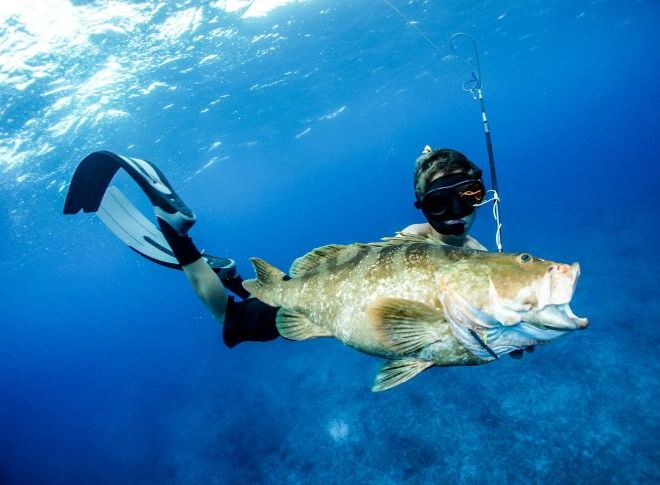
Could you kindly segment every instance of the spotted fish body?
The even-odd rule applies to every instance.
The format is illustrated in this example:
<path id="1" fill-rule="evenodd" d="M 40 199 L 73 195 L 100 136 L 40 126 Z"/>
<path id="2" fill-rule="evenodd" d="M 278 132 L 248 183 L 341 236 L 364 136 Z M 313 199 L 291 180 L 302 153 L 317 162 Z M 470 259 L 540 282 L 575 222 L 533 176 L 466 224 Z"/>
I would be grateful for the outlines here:
<path id="1" fill-rule="evenodd" d="M 277 328 L 284 337 L 294 340 L 331 336 L 362 352 L 389 359 L 377 377 L 373 390 L 384 390 L 404 382 L 430 366 L 476 365 L 490 362 L 503 353 L 550 340 L 570 329 L 586 326 L 586 320 L 576 318 L 567 306 L 580 268 L 532 258 L 528 261 L 520 261 L 520 256 L 452 248 L 437 241 L 416 236 L 403 236 L 369 244 L 333 245 L 321 247 L 296 260 L 290 270 L 290 279 L 264 261 L 252 258 L 258 278 L 244 283 L 245 288 L 265 303 L 278 307 Z M 553 313 L 556 326 L 548 328 L 543 321 L 544 311 L 562 307 Z M 551 301 L 553 292 L 562 296 Z"/>

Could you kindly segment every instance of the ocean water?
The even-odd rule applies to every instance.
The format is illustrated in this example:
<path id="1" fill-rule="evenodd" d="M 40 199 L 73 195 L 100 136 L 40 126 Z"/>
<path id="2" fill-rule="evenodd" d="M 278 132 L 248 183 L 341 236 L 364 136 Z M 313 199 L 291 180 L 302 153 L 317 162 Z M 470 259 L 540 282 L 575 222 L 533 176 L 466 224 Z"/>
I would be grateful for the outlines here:
<path id="1" fill-rule="evenodd" d="M 162 2 L 31 0 L 0 4 L 0 294 L 0 482 L 5 483 L 598 483 L 657 483 L 660 479 L 659 311 L 658 204 L 660 50 L 657 46 L 660 5 L 652 0 L 392 1 L 409 23 L 382 1 L 198 1 Z M 480 367 L 435 368 L 390 391 L 374 394 L 368 390 L 381 362 L 329 339 L 301 342 L 246 343 L 227 350 L 219 329 L 179 272 L 156 266 L 127 249 L 92 215 L 62 216 L 64 197 L 75 166 L 88 153 L 102 148 L 155 161 L 199 218 L 191 233 L 197 245 L 213 254 L 235 258 L 244 277 L 253 275 L 247 258 L 257 255 L 284 269 L 299 255 L 322 244 L 375 241 L 422 219 L 413 207 L 412 166 L 424 145 L 454 147 L 485 168 L 487 161 L 479 111 L 446 59 L 450 34 L 467 31 L 478 43 L 498 170 L 505 249 L 582 265 L 582 275 L 571 307 L 591 320 L 589 328 L 542 347 L 518 361 L 508 358 Z M 489 208 L 483 208 L 472 233 L 493 250 L 494 227 Z M 142 196 L 125 177 L 116 183 L 138 200 Z M 409 22 L 426 34 L 441 50 L 435 52 Z"/>

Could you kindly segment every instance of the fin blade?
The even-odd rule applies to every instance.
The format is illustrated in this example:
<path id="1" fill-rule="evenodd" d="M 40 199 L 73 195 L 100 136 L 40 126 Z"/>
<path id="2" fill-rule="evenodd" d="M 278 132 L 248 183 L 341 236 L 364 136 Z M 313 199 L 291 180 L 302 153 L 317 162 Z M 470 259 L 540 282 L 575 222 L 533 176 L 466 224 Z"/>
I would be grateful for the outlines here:
<path id="1" fill-rule="evenodd" d="M 425 360 L 412 358 L 404 358 L 389 361 L 383 365 L 377 375 L 371 390 L 374 392 L 381 392 L 402 384 L 433 365 L 433 363 Z"/>
<path id="2" fill-rule="evenodd" d="M 263 302 L 274 307 L 281 306 L 278 302 L 278 293 L 279 286 L 285 275 L 285 273 L 265 261 L 258 258 L 249 258 L 254 268 L 257 278 L 244 281 L 243 286 L 246 290 Z"/>
<path id="3" fill-rule="evenodd" d="M 442 312 L 430 306 L 420 302 L 398 298 L 381 298 L 374 302 L 367 311 L 371 324 L 379 336 L 381 341 L 389 348 L 400 354 L 408 354 L 416 352 L 442 339 L 437 330 L 437 325 L 445 319 Z"/>
<path id="4" fill-rule="evenodd" d="M 135 207 L 117 187 L 111 185 L 106 191 L 96 213 L 106 227 L 118 238 L 131 248 L 146 258 L 165 266 L 179 268 L 179 265 L 162 233 Z"/>
<path id="5" fill-rule="evenodd" d="M 282 336 L 290 340 L 298 341 L 321 337 L 334 336 L 329 331 L 313 323 L 304 315 L 288 308 L 282 308 L 277 312 L 276 323 L 277 329 Z"/>

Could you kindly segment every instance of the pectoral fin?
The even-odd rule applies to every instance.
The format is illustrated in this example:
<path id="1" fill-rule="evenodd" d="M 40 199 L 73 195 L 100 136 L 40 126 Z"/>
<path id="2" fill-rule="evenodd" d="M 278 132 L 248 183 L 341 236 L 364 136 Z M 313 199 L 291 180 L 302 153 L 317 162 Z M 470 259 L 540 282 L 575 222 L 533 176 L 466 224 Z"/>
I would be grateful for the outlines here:
<path id="1" fill-rule="evenodd" d="M 389 389 L 405 382 L 434 364 L 428 361 L 412 358 L 404 358 L 390 361 L 383 365 L 377 375 L 371 390 L 375 393 Z"/>
<path id="2" fill-rule="evenodd" d="M 442 312 L 420 302 L 397 298 L 381 298 L 373 303 L 368 310 L 368 314 L 371 324 L 379 336 L 382 344 L 400 354 L 407 354 L 416 352 L 442 339 L 437 328 L 438 324 L 444 320 Z"/>
<path id="3" fill-rule="evenodd" d="M 278 312 L 276 318 L 276 325 L 279 332 L 285 338 L 298 341 L 319 337 L 332 336 L 329 331 L 311 322 L 305 315 L 288 308 L 281 308 Z"/>

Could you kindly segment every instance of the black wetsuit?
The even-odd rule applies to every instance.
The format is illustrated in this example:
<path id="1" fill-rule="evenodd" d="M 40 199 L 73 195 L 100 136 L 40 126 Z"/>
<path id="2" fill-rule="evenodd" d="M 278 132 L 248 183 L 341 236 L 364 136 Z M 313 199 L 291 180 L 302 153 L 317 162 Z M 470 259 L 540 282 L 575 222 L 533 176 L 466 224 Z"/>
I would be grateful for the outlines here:
<path id="1" fill-rule="evenodd" d="M 243 296 L 244 300 L 238 301 L 233 297 L 229 295 L 222 334 L 224 343 L 231 348 L 244 341 L 257 341 L 264 342 L 273 340 L 280 336 L 275 324 L 275 318 L 279 308 L 270 306 L 253 297 L 248 297 L 249 295 L 241 285 L 242 279 L 238 276 L 230 279 L 222 279 L 224 286 L 238 295 Z"/>

